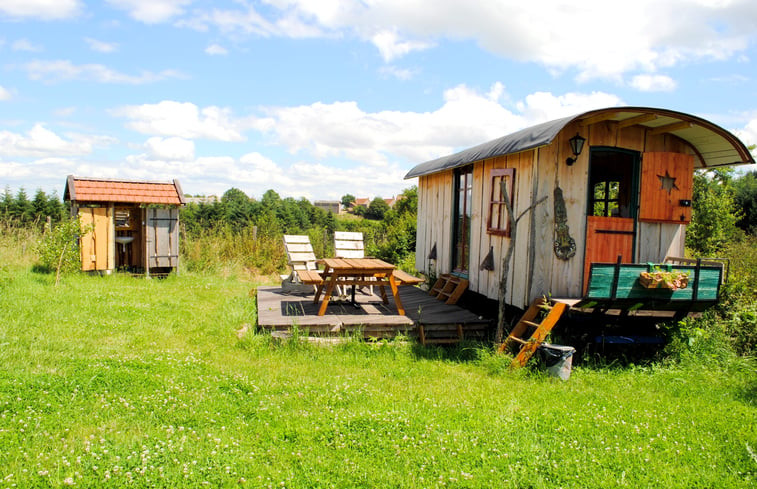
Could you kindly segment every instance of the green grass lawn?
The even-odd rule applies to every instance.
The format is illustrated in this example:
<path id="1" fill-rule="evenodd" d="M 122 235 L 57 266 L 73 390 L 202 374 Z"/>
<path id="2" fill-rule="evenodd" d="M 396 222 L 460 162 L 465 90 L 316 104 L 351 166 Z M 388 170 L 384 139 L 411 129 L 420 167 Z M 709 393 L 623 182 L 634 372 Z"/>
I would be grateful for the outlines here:
<path id="1" fill-rule="evenodd" d="M 369 343 L 350 341 L 334 346 L 315 346 L 294 341 L 275 343 L 268 334 L 250 332 L 240 340 L 235 332 L 245 324 L 255 325 L 255 307 L 249 291 L 256 285 L 239 279 L 187 274 L 162 280 L 147 280 L 118 275 L 107 277 L 67 276 L 56 289 L 53 276 L 8 269 L 0 277 L 0 487 L 290 487 L 472 487 L 535 488 L 570 487 L 689 488 L 754 487 L 757 476 L 757 378 L 754 362 L 738 361 L 725 366 L 681 365 L 618 369 L 575 368 L 568 383 L 525 370 L 510 373 L 506 361 L 473 344 L 452 352 L 421 348 L 411 342 Z"/>

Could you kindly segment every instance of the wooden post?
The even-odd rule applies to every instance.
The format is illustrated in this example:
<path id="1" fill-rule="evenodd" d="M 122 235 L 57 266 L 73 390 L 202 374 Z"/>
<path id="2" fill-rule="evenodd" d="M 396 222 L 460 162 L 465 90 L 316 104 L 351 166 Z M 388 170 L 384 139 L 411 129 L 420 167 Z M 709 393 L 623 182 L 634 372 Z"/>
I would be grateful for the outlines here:
<path id="1" fill-rule="evenodd" d="M 150 278 L 150 259 L 149 254 L 150 248 L 150 244 L 148 228 L 149 216 L 149 208 L 142 208 L 141 212 L 144 244 L 143 245 L 144 254 L 145 274 L 145 278 Z"/>
<path id="2" fill-rule="evenodd" d="M 616 263 L 613 272 L 613 278 L 611 286 L 611 295 L 610 300 L 614 302 L 617 297 L 617 291 L 620 272 L 622 261 L 622 255 L 618 255 Z"/>

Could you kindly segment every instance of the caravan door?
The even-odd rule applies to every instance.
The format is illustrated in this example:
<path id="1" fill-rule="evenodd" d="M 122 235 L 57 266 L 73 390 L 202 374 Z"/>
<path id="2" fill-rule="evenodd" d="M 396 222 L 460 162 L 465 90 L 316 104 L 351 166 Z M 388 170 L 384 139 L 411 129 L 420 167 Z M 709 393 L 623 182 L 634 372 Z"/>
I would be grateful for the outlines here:
<path id="1" fill-rule="evenodd" d="M 632 263 L 634 259 L 634 247 L 636 232 L 636 213 L 639 182 L 639 153 L 615 148 L 599 148 L 591 148 L 589 175 L 589 189 L 586 230 L 583 290 L 585 294 L 588 283 L 591 263 L 615 263 L 620 255 L 622 263 Z"/>

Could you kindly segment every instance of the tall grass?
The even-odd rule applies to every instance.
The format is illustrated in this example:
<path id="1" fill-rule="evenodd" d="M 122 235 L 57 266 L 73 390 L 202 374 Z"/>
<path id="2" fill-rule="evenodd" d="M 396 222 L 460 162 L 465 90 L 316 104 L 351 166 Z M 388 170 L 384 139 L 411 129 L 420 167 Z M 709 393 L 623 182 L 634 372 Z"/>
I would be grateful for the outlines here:
<path id="1" fill-rule="evenodd" d="M 23 269 L 31 266 L 37 261 L 37 256 L 35 248 L 43 233 L 37 227 L 27 226 L 17 226 L 10 222 L 4 221 L 0 219 L 0 267 L 4 266 L 14 269 Z"/>

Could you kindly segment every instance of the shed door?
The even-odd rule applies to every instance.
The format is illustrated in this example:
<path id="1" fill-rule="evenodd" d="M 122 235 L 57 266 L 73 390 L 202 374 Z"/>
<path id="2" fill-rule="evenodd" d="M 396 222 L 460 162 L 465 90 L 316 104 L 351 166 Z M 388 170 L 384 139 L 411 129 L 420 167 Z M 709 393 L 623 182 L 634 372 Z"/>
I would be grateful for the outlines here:
<path id="1" fill-rule="evenodd" d="M 587 216 L 583 290 L 587 289 L 591 263 L 615 263 L 620 255 L 622 263 L 632 263 L 634 259 L 635 224 L 638 188 L 639 153 L 615 148 L 592 148 L 590 157 L 589 192 Z"/>
<path id="2" fill-rule="evenodd" d="M 91 226 L 90 232 L 80 238 L 80 246 L 82 269 L 84 271 L 101 271 L 111 269 L 113 261 L 110 257 L 112 247 L 111 242 L 111 234 L 112 225 L 110 209 L 107 207 L 97 207 L 93 208 L 79 208 L 79 218 L 82 226 L 86 227 Z"/>
<path id="3" fill-rule="evenodd" d="M 177 267 L 179 254 L 178 239 L 179 222 L 178 209 L 174 208 L 167 209 L 153 208 L 147 208 L 147 236 L 148 264 L 150 268 L 159 267 Z"/>

